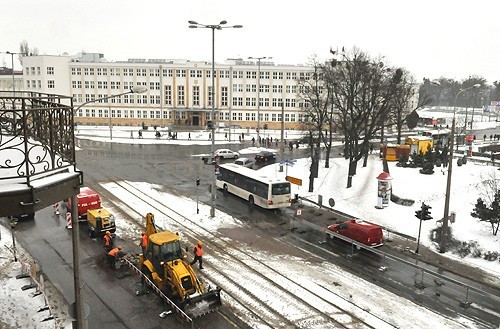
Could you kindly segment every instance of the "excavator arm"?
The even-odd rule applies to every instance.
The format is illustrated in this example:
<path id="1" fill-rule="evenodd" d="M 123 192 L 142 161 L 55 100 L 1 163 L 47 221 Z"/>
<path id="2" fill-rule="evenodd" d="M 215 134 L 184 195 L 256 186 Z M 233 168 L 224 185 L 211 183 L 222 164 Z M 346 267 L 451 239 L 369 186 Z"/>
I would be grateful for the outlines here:
<path id="1" fill-rule="evenodd" d="M 152 235 L 153 234 L 157 233 L 156 224 L 155 226 L 154 218 L 154 214 L 148 212 L 145 218 L 146 222 L 146 234 L 148 237 Z"/>

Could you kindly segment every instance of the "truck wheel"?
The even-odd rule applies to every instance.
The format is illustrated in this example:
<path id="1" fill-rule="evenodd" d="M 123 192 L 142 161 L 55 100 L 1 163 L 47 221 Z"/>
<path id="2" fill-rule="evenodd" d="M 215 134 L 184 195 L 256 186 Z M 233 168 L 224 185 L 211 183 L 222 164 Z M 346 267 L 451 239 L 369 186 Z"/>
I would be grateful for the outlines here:
<path id="1" fill-rule="evenodd" d="M 91 227 L 89 223 L 88 227 L 88 231 L 90 238 L 95 238 L 95 234 L 94 229 L 93 231 Z"/>
<path id="2" fill-rule="evenodd" d="M 250 196 L 248 202 L 249 200 L 249 207 L 252 208 L 253 208 L 254 204 L 254 198 L 252 195 Z"/>
<path id="3" fill-rule="evenodd" d="M 223 195 L 226 196 L 228 195 L 228 188 L 226 184 L 223 186 Z"/>

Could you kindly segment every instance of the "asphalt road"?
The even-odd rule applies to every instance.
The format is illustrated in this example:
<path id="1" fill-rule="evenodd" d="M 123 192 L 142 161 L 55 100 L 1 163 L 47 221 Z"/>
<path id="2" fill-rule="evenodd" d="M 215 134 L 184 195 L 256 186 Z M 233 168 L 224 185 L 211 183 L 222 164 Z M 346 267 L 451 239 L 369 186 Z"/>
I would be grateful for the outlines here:
<path id="1" fill-rule="evenodd" d="M 109 196 L 97 183 L 109 180 L 108 175 L 132 181 L 140 181 L 167 186 L 177 193 L 195 198 L 198 192 L 200 201 L 208 203 L 210 196 L 208 190 L 203 188 L 197 191 L 195 181 L 200 177 L 202 188 L 210 185 L 213 168 L 192 155 L 210 152 L 210 146 L 142 145 L 113 144 L 81 140 L 81 149 L 77 154 L 78 168 L 84 171 L 84 184 L 97 190 L 105 197 Z M 90 328 L 102 327 L 109 328 L 139 328 L 149 329 L 169 327 L 186 328 L 171 316 L 161 320 L 158 316 L 163 307 L 156 296 L 136 296 L 135 291 L 141 286 L 136 276 L 126 276 L 122 278 L 120 274 L 107 268 L 101 244 L 87 236 L 85 226 L 81 228 L 81 265 L 84 299 L 92 308 L 88 319 Z M 21 242 L 42 266 L 42 270 L 61 291 L 68 302 L 73 301 L 72 249 L 70 232 L 66 230 L 64 220 L 53 215 L 51 209 L 44 209 L 36 214 L 35 221 L 21 222 L 16 229 L 16 234 Z M 250 211 L 244 201 L 233 196 L 223 197 L 218 191 L 217 208 L 243 220 L 260 234 L 283 235 L 302 248 L 307 246 L 296 239 L 299 234 L 289 234 L 285 213 L 273 212 L 258 209 Z M 344 256 L 340 260 L 326 253 L 324 256 L 360 275 L 369 273 L 379 285 L 386 285 L 392 290 L 396 291 L 399 284 L 391 281 L 385 282 L 376 275 L 381 263 L 379 259 L 359 253 L 352 257 L 348 255 L 348 248 L 333 245 L 328 248 Z M 233 328 L 244 324 L 234 324 L 232 319 L 217 313 L 213 313 L 194 323 L 196 327 Z M 399 280 L 410 287 L 401 293 L 418 301 L 425 299 L 418 296 L 419 292 L 412 288 L 418 272 L 402 269 L 407 274 L 399 275 Z M 295 149 L 291 152 L 286 148 L 284 158 L 289 159 L 306 156 L 307 149 Z M 127 250 L 135 250 L 134 241 L 120 241 Z M 237 151 L 244 146 L 236 145 L 223 146 Z M 439 301 L 431 301 L 436 309 L 441 309 Z M 311 242 L 316 242 L 321 238 L 314 236 Z M 333 155 L 338 155 L 339 149 L 332 151 Z M 273 223 L 272 231 L 268 226 Z"/>

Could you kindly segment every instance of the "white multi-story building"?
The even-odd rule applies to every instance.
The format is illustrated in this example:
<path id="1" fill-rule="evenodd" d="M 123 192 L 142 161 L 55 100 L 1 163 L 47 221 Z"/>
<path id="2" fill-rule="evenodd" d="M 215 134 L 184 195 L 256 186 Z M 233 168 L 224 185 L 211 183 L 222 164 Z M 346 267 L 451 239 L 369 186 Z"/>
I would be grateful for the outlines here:
<path id="1" fill-rule="evenodd" d="M 293 129 L 298 127 L 303 118 L 303 112 L 298 98 L 299 80 L 307 78 L 313 68 L 307 66 L 279 65 L 263 60 L 259 62 L 237 59 L 229 59 L 223 64 L 215 63 L 215 104 L 212 103 L 212 63 L 186 60 L 144 59 L 130 59 L 125 62 L 107 62 L 102 54 L 94 53 L 84 53 L 76 56 L 63 55 L 59 56 L 41 55 L 24 57 L 23 64 L 24 89 L 34 91 L 72 96 L 75 109 L 83 104 L 76 114 L 75 121 L 85 124 L 107 125 L 111 122 L 116 125 L 173 125 L 204 126 L 211 120 L 212 106 L 216 116 L 215 121 L 230 125 L 252 128 L 257 127 L 257 113 L 260 113 L 260 126 L 267 124 L 268 129 L 277 129 L 281 128 L 282 114 L 286 128 Z M 149 90 L 142 94 L 128 94 L 117 97 L 107 97 L 129 91 L 134 86 L 144 86 Z M 98 101 L 102 98 L 108 98 L 103 101 Z"/>

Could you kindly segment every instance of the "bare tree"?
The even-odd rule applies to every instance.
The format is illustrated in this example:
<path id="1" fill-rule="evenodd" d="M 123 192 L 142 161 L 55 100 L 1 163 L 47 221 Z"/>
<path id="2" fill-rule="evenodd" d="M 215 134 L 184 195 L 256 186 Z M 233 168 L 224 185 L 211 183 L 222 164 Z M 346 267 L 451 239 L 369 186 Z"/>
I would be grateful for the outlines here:
<path id="1" fill-rule="evenodd" d="M 28 56 L 34 56 L 38 55 L 38 49 L 36 48 L 30 48 L 27 41 L 25 40 L 23 40 L 20 44 L 19 53 L 20 51 L 20 53 L 18 58 L 21 65 L 23 64 L 23 57 Z"/>
<path id="2" fill-rule="evenodd" d="M 345 158 L 349 160 L 348 179 L 347 184 L 348 188 L 352 186 L 352 178 L 356 173 L 357 162 L 364 156 L 366 161 L 370 145 L 370 141 L 381 128 L 392 108 L 394 103 L 394 96 L 397 91 L 396 85 L 401 81 L 401 71 L 386 67 L 382 60 L 373 60 L 365 53 L 355 48 L 349 53 L 342 53 L 340 60 L 333 59 L 325 69 L 330 71 L 325 76 L 329 79 L 325 82 L 332 86 L 332 101 L 337 113 L 336 121 L 344 136 L 345 146 Z"/>
<path id="3" fill-rule="evenodd" d="M 394 98 L 394 110 L 391 114 L 390 123 L 396 125 L 397 135 L 397 144 L 401 144 L 402 129 L 410 112 L 429 105 L 434 100 L 425 90 L 427 89 L 420 87 L 419 89 L 412 75 L 408 72 L 404 70 L 401 70 L 401 79 L 396 87 L 397 91 Z M 416 104 L 413 100 L 417 100 Z M 427 84 L 430 84 L 429 80 Z"/>
<path id="4" fill-rule="evenodd" d="M 314 60 L 313 65 L 314 70 L 308 78 L 299 81 L 299 93 L 301 100 L 301 104 L 303 104 L 304 120 L 302 124 L 309 132 L 309 147 L 311 159 L 309 186 L 309 191 L 312 192 L 314 188 L 314 180 L 317 176 L 320 157 L 320 151 L 321 143 L 324 143 L 329 151 L 331 148 L 331 136 L 330 143 L 325 143 L 325 137 L 323 133 L 323 127 L 329 123 L 328 111 L 330 104 L 329 89 L 324 87 L 323 72 L 322 67 L 318 62 Z M 329 152 L 327 152 L 327 158 L 326 162 L 329 162 Z"/>

